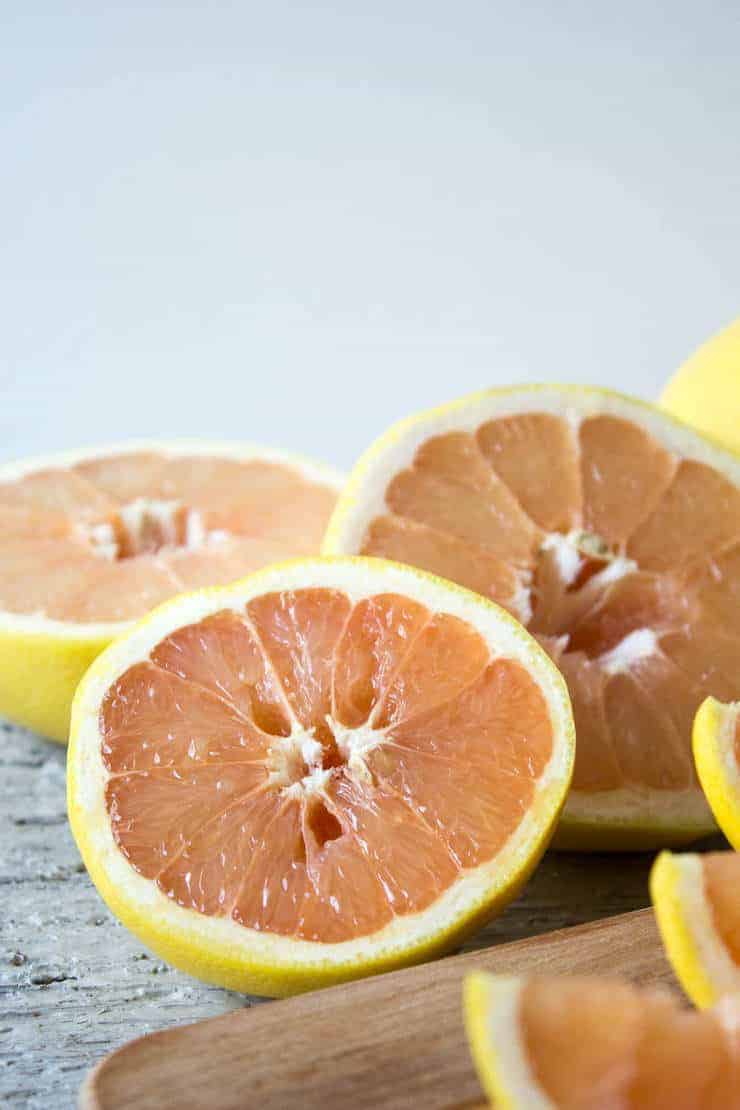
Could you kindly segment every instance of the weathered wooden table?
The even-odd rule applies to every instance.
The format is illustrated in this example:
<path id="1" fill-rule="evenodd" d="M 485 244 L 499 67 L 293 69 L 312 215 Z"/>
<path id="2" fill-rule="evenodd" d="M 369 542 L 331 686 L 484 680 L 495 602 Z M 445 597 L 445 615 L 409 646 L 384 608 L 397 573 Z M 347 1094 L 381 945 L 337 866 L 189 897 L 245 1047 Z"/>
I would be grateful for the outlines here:
<path id="1" fill-rule="evenodd" d="M 253 1004 L 257 1000 L 203 985 L 165 965 L 114 920 L 99 898 L 85 872 L 65 819 L 65 750 L 0 721 L 0 1105 L 40 1109 L 74 1106 L 80 1082 L 89 1066 L 114 1047 L 141 1034 Z M 648 905 L 649 856 L 581 856 L 550 853 L 519 900 L 465 947 L 472 949 Z"/>

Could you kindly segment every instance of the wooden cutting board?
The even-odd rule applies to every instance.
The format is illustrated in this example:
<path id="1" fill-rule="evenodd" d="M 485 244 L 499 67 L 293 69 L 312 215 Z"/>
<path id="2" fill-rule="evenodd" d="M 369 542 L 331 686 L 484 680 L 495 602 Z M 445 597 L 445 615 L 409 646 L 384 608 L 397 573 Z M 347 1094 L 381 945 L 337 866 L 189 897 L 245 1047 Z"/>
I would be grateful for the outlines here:
<path id="1" fill-rule="evenodd" d="M 210 1020 L 153 1034 L 133 1041 L 104 1059 L 89 1075 L 81 1091 L 80 1106 L 86 1110 L 239 1110 L 300 1110 L 378 1107 L 471 1110 L 485 1104 L 466 1044 L 461 1011 L 461 985 L 464 974 L 476 968 L 505 973 L 541 972 L 621 975 L 643 985 L 663 982 L 678 989 L 666 960 L 651 910 L 641 910 L 594 922 L 273 1003 L 257 1005 Z"/>

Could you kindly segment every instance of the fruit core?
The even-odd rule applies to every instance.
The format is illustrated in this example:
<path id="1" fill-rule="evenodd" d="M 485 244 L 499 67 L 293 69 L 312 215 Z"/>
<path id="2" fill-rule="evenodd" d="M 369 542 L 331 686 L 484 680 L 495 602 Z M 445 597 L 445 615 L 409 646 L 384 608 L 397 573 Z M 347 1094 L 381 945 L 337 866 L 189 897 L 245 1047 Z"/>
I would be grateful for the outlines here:
<path id="1" fill-rule="evenodd" d="M 209 542 L 228 539 L 230 534 L 223 529 L 207 531 L 202 514 L 196 509 L 189 508 L 178 501 L 138 498 L 122 506 L 114 516 L 101 522 L 86 526 L 85 531 L 94 552 L 99 557 L 115 561 L 146 555 L 155 555 L 164 550 L 197 550 Z"/>

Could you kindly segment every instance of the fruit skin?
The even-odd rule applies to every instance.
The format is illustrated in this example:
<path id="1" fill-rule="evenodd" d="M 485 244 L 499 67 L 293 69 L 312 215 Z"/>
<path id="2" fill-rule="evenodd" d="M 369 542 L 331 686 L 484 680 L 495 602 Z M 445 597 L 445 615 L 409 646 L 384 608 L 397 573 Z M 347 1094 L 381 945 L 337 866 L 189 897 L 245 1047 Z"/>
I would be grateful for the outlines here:
<path id="1" fill-rule="evenodd" d="M 740 795 L 728 777 L 723 742 L 723 727 L 727 719 L 728 707 L 713 697 L 707 697 L 700 706 L 694 718 L 692 743 L 694 759 L 698 777 L 716 820 L 722 831 L 735 850 L 740 850 Z"/>
<path id="2" fill-rule="evenodd" d="M 661 406 L 675 416 L 687 422 L 736 452 L 740 451 L 740 318 L 706 342 L 683 364 L 665 388 L 660 399 Z"/>
<path id="3" fill-rule="evenodd" d="M 514 1096 L 506 1087 L 498 1066 L 499 1061 L 496 1054 L 491 1051 L 491 1039 L 487 1029 L 488 1017 L 493 1005 L 493 996 L 496 990 L 496 983 L 492 976 L 480 972 L 466 975 L 463 984 L 463 1009 L 465 1028 L 471 1052 L 479 1078 L 491 1105 L 504 1110 L 516 1110 L 517 1102 Z"/>
<path id="4" fill-rule="evenodd" d="M 268 567 L 228 587 L 214 587 L 170 600 L 152 611 L 98 656 L 81 681 L 73 700 L 67 766 L 67 803 L 70 826 L 89 875 L 105 903 L 130 931 L 169 963 L 205 982 L 245 993 L 274 997 L 283 997 L 422 962 L 451 952 L 484 925 L 517 896 L 541 860 L 559 819 L 572 777 L 575 748 L 575 731 L 565 682 L 545 652 L 532 640 L 531 649 L 555 679 L 560 699 L 569 711 L 562 740 L 568 760 L 564 780 L 543 789 L 536 804 L 539 811 L 538 831 L 527 854 L 518 851 L 498 881 L 447 927 L 426 934 L 413 946 L 391 947 L 365 958 L 361 952 L 353 961 L 332 962 L 321 958 L 325 951 L 342 945 L 315 945 L 319 952 L 314 960 L 301 962 L 245 955 L 244 945 L 217 943 L 201 925 L 211 919 L 172 903 L 154 886 L 146 903 L 127 896 L 125 885 L 111 880 L 106 863 L 111 852 L 118 852 L 107 825 L 110 844 L 102 844 L 92 825 L 101 833 L 100 816 L 89 819 L 92 752 L 85 750 L 82 737 L 90 712 L 88 704 L 120 674 L 121 649 L 146 641 L 149 626 L 160 624 L 165 614 L 178 612 L 185 601 L 198 602 L 203 615 L 229 605 L 237 592 L 253 585 L 252 597 L 262 582 L 273 584 L 277 575 L 301 564 L 351 564 L 385 567 L 419 579 L 492 610 L 522 637 L 531 638 L 505 610 L 457 585 L 421 571 L 379 559 L 353 558 L 298 560 Z"/>
<path id="5" fill-rule="evenodd" d="M 384 431 L 363 453 L 349 475 L 331 516 L 322 547 L 323 556 L 353 555 L 351 519 L 365 492 L 364 484 L 384 457 L 407 437 L 419 436 L 429 426 L 439 423 L 437 428 L 430 427 L 429 434 L 447 429 L 446 420 L 455 428 L 458 414 L 475 405 L 499 399 L 504 412 L 507 400 L 524 394 L 531 397 L 535 409 L 539 398 L 561 393 L 565 409 L 566 402 L 586 413 L 608 411 L 639 421 L 653 433 L 658 423 L 670 449 L 680 452 L 682 445 L 704 446 L 711 465 L 730 470 L 736 482 L 740 482 L 740 455 L 702 435 L 686 420 L 647 401 L 608 388 L 557 383 L 499 387 L 478 391 L 434 408 L 420 411 L 396 422 Z M 626 816 L 605 819 L 599 812 L 597 797 L 594 803 L 594 818 L 584 813 L 576 815 L 565 809 L 551 845 L 554 850 L 585 852 L 651 851 L 666 846 L 685 846 L 717 831 L 709 813 L 703 823 L 684 822 L 653 824 L 648 820 L 632 820 Z M 740 397 L 734 411 L 740 411 Z"/>
<path id="6" fill-rule="evenodd" d="M 55 741 L 66 744 L 69 730 L 71 704 L 77 685 L 91 663 L 111 641 L 111 635 L 92 634 L 87 636 L 79 625 L 79 635 L 61 631 L 59 635 L 0 626 L 0 703 L 3 715 L 18 724 Z"/>
<path id="7" fill-rule="evenodd" d="M 665 950 L 676 975 L 685 991 L 698 1008 L 707 1008 L 718 1000 L 718 993 L 705 971 L 702 957 L 697 944 L 694 930 L 686 916 L 684 901 L 681 896 L 681 860 L 689 857 L 676 856 L 668 851 L 663 851 L 658 856 L 652 868 L 649 881 L 650 893 L 655 915 Z"/>
<path id="8" fill-rule="evenodd" d="M 48 739 L 64 744 L 68 742 L 72 701 L 78 684 L 92 662 L 114 639 L 134 622 L 114 622 L 95 624 L 69 624 L 5 612 L 0 605 L 0 715 Z M 329 467 L 292 453 L 277 451 L 248 444 L 221 443 L 216 445 L 198 440 L 173 442 L 134 440 L 125 443 L 67 452 L 2 465 L 0 478 L 8 480 L 44 467 L 71 465 L 82 460 L 133 451 L 156 450 L 202 451 L 233 457 L 264 457 L 283 462 L 340 492 L 344 478 Z"/>

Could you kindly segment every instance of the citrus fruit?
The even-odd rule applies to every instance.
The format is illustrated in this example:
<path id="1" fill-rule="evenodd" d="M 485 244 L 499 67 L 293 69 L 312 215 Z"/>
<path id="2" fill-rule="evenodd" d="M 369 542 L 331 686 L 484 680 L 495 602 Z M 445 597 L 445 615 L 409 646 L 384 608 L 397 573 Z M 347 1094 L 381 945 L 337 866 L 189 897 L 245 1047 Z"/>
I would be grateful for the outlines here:
<path id="1" fill-rule="evenodd" d="M 740 318 L 725 329 L 714 336 L 695 352 L 668 383 L 661 397 L 661 403 L 666 410 L 740 453 Z"/>
<path id="2" fill-rule="evenodd" d="M 441 574 L 502 603 L 547 647 L 569 683 L 578 736 L 574 781 L 557 838 L 558 846 L 583 849 L 646 848 L 692 840 L 716 827 L 695 775 L 690 744 L 693 715 L 706 694 L 729 698 L 740 694 L 740 460 L 653 407 L 606 391 L 573 387 L 529 387 L 481 393 L 404 421 L 387 432 L 358 463 L 340 497 L 327 532 L 324 552 L 388 557 Z"/>
<path id="3" fill-rule="evenodd" d="M 218 984 L 261 994 L 286 994 L 416 961 L 451 947 L 514 895 L 541 855 L 568 788 L 574 749 L 572 718 L 565 683 L 545 653 L 507 613 L 474 594 L 407 567 L 374 560 L 317 560 L 274 565 L 232 586 L 183 595 L 158 609 L 99 657 L 82 681 L 73 704 L 69 757 L 69 819 L 89 873 L 113 911 L 152 948 L 190 973 Z"/>
<path id="4" fill-rule="evenodd" d="M 78 681 L 93 658 L 132 621 L 169 596 L 198 586 L 226 583 L 272 561 L 317 552 L 340 485 L 339 477 L 327 468 L 278 452 L 251 445 L 184 443 L 129 444 L 0 466 L 0 714 L 49 737 L 66 742 L 72 697 Z"/>
<path id="5" fill-rule="evenodd" d="M 724 834 L 736 850 L 740 849 L 740 703 L 724 704 L 710 697 L 703 702 L 696 715 L 693 733 L 693 752 L 699 779 L 715 818 Z"/>
<path id="6" fill-rule="evenodd" d="M 464 1013 L 471 1050 L 482 1085 L 494 1106 L 511 1110 L 718 1110 L 736 1110 L 740 1105 L 740 1000 L 728 999 L 713 1010 L 701 1013 L 684 1010 L 666 990 L 640 989 L 616 978 L 501 977 L 477 972 L 464 979 Z"/>
<path id="7" fill-rule="evenodd" d="M 724 995 L 740 992 L 740 855 L 729 851 L 702 854 L 661 852 L 653 866 L 650 879 L 650 888 L 655 914 L 667 953 L 678 978 L 694 1003 L 702 1007 L 709 1006 Z"/>

